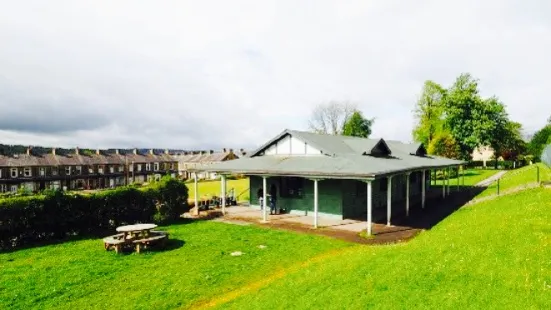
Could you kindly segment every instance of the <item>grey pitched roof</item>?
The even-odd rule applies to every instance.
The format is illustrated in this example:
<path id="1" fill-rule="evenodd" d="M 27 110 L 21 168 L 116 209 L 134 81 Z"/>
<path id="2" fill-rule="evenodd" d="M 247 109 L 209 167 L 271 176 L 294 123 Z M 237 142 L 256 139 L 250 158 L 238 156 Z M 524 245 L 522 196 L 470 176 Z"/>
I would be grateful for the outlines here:
<path id="1" fill-rule="evenodd" d="M 425 169 L 445 167 L 464 164 L 465 162 L 446 158 L 431 156 L 419 156 L 415 155 L 422 145 L 372 139 L 308 133 L 298 131 L 286 130 L 252 153 L 252 157 L 233 160 L 209 166 L 198 167 L 194 170 L 216 171 L 226 173 L 231 173 L 299 176 L 347 178 L 375 178 L 403 172 Z M 287 134 L 304 141 L 320 150 L 324 154 L 314 155 L 267 155 L 259 156 L 264 150 L 277 141 L 283 139 Z M 371 150 L 378 147 L 388 147 L 392 155 L 380 157 L 369 155 Z"/>

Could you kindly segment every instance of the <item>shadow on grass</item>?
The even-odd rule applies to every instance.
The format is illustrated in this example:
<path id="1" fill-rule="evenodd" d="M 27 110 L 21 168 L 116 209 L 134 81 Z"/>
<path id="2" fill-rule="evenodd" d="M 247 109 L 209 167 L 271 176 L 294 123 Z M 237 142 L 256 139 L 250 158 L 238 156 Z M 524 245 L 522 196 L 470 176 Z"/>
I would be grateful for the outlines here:
<path id="1" fill-rule="evenodd" d="M 472 200 L 488 187 L 480 186 L 461 186 L 457 191 L 455 186 L 450 190 L 450 194 L 446 198 L 442 198 L 442 188 L 438 186 L 432 186 L 430 192 L 427 196 L 426 204 L 423 210 L 420 203 L 410 203 L 410 214 L 406 218 L 405 209 L 405 203 L 397 203 L 392 205 L 392 224 L 396 226 L 402 226 L 395 228 L 400 230 L 417 229 L 430 229 L 439 223 Z M 386 207 L 379 210 L 379 214 L 374 215 L 374 223 L 386 224 Z M 419 200 L 417 196 L 411 201 Z"/>

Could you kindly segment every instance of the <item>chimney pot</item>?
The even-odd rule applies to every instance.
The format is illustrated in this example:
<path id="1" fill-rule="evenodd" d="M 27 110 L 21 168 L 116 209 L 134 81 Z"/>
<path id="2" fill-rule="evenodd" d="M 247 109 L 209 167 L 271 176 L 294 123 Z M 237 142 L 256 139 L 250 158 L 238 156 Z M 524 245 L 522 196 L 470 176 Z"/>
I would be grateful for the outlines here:
<path id="1" fill-rule="evenodd" d="M 165 154 L 168 155 L 170 154 L 169 149 L 165 149 Z"/>
<path id="2" fill-rule="evenodd" d="M 227 149 L 225 148 L 223 148 L 223 152 L 226 153 L 227 151 Z"/>
<path id="3" fill-rule="evenodd" d="M 31 155 L 31 151 L 32 147 L 30 145 L 27 149 L 26 153 L 28 154 L 26 155 Z"/>
<path id="4" fill-rule="evenodd" d="M 154 151 L 155 150 L 151 149 L 149 150 L 149 154 L 154 155 Z"/>
<path id="5" fill-rule="evenodd" d="M 138 152 L 136 148 L 134 149 L 133 150 L 133 154 L 136 155 L 138 154 Z"/>
<path id="6" fill-rule="evenodd" d="M 79 149 L 77 146 L 75 149 L 75 155 L 79 155 L 80 151 L 79 153 Z"/>
<path id="7" fill-rule="evenodd" d="M 215 152 L 212 150 L 210 150 L 210 154 L 213 154 Z"/>
<path id="8" fill-rule="evenodd" d="M 233 149 L 229 149 L 229 152 L 232 153 L 233 153 Z"/>
<path id="9" fill-rule="evenodd" d="M 56 153 L 56 148 L 52 148 L 52 155 L 54 155 L 55 157 Z"/>
<path id="10" fill-rule="evenodd" d="M 100 149 L 96 149 L 96 155 L 101 155 L 101 153 Z"/>

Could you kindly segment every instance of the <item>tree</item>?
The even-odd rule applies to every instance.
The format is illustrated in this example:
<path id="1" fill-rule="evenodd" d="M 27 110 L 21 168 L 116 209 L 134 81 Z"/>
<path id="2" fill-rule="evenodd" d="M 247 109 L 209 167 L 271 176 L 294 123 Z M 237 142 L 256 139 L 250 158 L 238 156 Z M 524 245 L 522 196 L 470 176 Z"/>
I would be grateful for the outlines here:
<path id="1" fill-rule="evenodd" d="M 457 158 L 460 156 L 459 147 L 457 143 L 451 134 L 445 132 L 441 132 L 435 136 L 429 145 L 427 149 L 428 154 L 432 155 L 441 156 L 448 158 Z"/>
<path id="2" fill-rule="evenodd" d="M 330 102 L 324 104 L 320 104 L 315 107 L 313 111 L 309 122 L 309 126 L 312 131 L 319 133 L 338 135 L 342 133 L 344 125 L 349 119 L 352 116 L 353 112 L 357 110 L 357 106 L 349 102 L 330 101 Z"/>
<path id="3" fill-rule="evenodd" d="M 522 125 L 516 122 L 508 121 L 506 125 L 505 130 L 494 143 L 493 148 L 497 158 L 502 157 L 506 160 L 517 160 L 519 156 L 523 154 L 526 150 L 526 144 L 522 138 Z"/>
<path id="4" fill-rule="evenodd" d="M 498 144 L 498 140 L 500 136 L 505 130 L 508 121 L 508 117 L 504 105 L 495 97 L 483 100 L 479 95 L 478 86 L 478 80 L 472 78 L 470 74 L 461 74 L 456 80 L 452 87 L 448 91 L 444 101 L 445 109 L 445 120 L 444 127 L 448 130 L 459 146 L 460 158 L 468 160 L 476 147 L 483 145 L 489 145 L 493 147 Z"/>
<path id="5" fill-rule="evenodd" d="M 539 159 L 545 146 L 550 142 L 551 136 L 551 125 L 547 125 L 535 133 L 531 140 L 528 144 L 528 153 L 534 156 L 535 159 Z"/>
<path id="6" fill-rule="evenodd" d="M 342 135 L 346 136 L 350 136 L 368 138 L 371 133 L 371 127 L 375 119 L 365 119 L 360 111 L 354 111 L 352 115 L 344 125 L 343 128 Z"/>
<path id="7" fill-rule="evenodd" d="M 414 140 L 422 143 L 425 145 L 429 145 L 435 136 L 443 130 L 443 116 L 444 108 L 443 103 L 446 91 L 442 86 L 432 81 L 428 80 L 425 83 L 421 94 L 414 110 L 414 116 L 416 120 L 416 125 L 413 131 L 413 136 Z"/>

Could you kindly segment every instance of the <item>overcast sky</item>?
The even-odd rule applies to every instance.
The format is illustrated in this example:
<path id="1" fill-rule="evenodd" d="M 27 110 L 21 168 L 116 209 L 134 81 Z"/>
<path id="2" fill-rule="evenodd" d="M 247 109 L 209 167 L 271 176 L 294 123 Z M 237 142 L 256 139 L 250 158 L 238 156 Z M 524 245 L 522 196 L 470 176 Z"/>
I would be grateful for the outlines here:
<path id="1" fill-rule="evenodd" d="M 0 0 L 0 143 L 93 147 L 223 148 L 256 147 L 285 129 L 307 129 L 307 122 L 314 105 L 332 100 L 356 101 L 366 117 L 376 117 L 372 136 L 409 141 L 413 124 L 412 109 L 425 80 L 431 79 L 448 87 L 462 71 L 479 78 L 482 96 L 496 95 L 505 103 L 513 120 L 521 122 L 527 131 L 538 130 L 551 114 L 547 90 L 551 86 L 551 2 L 543 0 L 380 1 L 257 1 L 117 1 L 55 1 Z"/>

